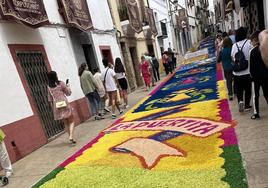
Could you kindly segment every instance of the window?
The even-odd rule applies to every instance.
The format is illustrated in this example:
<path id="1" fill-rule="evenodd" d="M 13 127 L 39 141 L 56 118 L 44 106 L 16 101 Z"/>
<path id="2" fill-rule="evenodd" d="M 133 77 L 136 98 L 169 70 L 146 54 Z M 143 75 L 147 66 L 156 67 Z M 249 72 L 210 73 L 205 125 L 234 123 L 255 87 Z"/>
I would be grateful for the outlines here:
<path id="1" fill-rule="evenodd" d="M 167 35 L 166 23 L 165 23 L 161 21 L 160 23 L 161 27 L 162 35 L 165 36 Z"/>

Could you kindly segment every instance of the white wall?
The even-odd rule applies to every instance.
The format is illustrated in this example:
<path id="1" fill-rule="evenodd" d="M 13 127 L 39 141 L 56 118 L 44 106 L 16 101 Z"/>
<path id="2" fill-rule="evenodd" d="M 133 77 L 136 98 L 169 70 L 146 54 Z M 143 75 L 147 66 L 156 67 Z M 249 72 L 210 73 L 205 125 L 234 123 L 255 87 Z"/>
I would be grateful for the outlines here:
<path id="1" fill-rule="evenodd" d="M 32 116 L 33 114 L 31 107 L 14 62 L 10 53 L 8 46 L 8 44 L 39 44 L 44 45 L 48 59 L 52 69 L 58 73 L 59 79 L 64 80 L 68 78 L 70 80 L 71 88 L 73 92 L 71 96 L 69 97 L 70 101 L 76 100 L 84 97 L 81 90 L 77 73 L 77 69 L 72 49 L 70 47 L 70 40 L 67 34 L 65 38 L 59 37 L 57 29 L 55 28 L 44 27 L 39 29 L 32 29 L 23 25 L 10 23 L 0 23 L 0 57 L 1 61 L 0 65 L 0 69 L 3 70 L 0 76 L 0 85 L 1 89 L 0 96 L 0 126 Z"/>
<path id="2" fill-rule="evenodd" d="M 106 34 L 96 34 L 92 33 L 92 37 L 94 45 L 96 49 L 97 60 L 99 64 L 101 70 L 105 69 L 104 68 L 102 62 L 102 56 L 101 52 L 99 48 L 99 46 L 110 46 L 113 58 L 114 61 L 116 59 L 114 58 L 120 57 L 122 59 L 119 46 L 117 44 L 116 37 L 114 35 Z"/>
<path id="3" fill-rule="evenodd" d="M 48 18 L 51 23 L 59 23 L 63 24 L 64 22 L 62 16 L 59 14 L 58 9 L 58 5 L 57 0 L 43 0 L 44 4 L 48 17 Z"/>
<path id="4" fill-rule="evenodd" d="M 113 24 L 111 16 L 109 7 L 107 1 L 108 0 L 87 0 L 88 5 L 91 16 L 92 21 L 95 29 L 106 30 L 113 29 Z"/>
<path id="5" fill-rule="evenodd" d="M 102 56 L 100 51 L 99 46 L 110 46 L 114 61 L 116 57 L 120 57 L 122 59 L 119 46 L 116 39 L 116 32 L 113 27 L 113 22 L 107 0 L 87 0 L 93 24 L 95 30 L 91 32 L 93 43 L 94 48 L 95 46 L 95 51 L 97 56 L 97 60 L 100 68 L 104 69 L 103 65 L 102 64 Z"/>
<path id="6" fill-rule="evenodd" d="M 43 40 L 43 42 L 52 70 L 54 70 L 57 72 L 59 79 L 64 80 L 69 79 L 69 82 L 72 90 L 72 94 L 69 98 L 71 102 L 72 101 L 85 97 L 84 96 L 80 87 L 80 83 L 78 75 L 78 70 L 76 62 L 74 55 L 74 53 L 71 46 L 71 42 L 69 34 L 65 28 L 62 28 L 62 31 L 65 35 L 65 37 L 60 37 L 58 34 L 57 28 L 44 28 L 44 27 L 39 29 Z"/>
<path id="7" fill-rule="evenodd" d="M 20 31 L 18 25 L 0 23 L 0 71 L 1 69 L 0 80 L 1 80 L 0 85 L 1 90 L 0 95 L 0 126 L 19 120 L 25 117 L 31 116 L 33 113 L 30 107 L 30 103 L 29 102 L 16 68 L 11 55 L 9 49 L 7 45 L 7 41 L 14 42 L 12 35 L 16 37 L 16 31 Z M 25 32 L 26 36 L 20 38 L 21 41 L 25 41 L 25 38 L 31 36 L 36 43 L 38 43 L 41 41 L 38 33 L 28 29 L 25 27 L 21 27 L 21 31 L 29 31 Z"/>
<path id="8" fill-rule="evenodd" d="M 1 82 L 0 83 L 1 90 L 0 95 L 0 126 L 1 126 L 26 118 L 33 115 L 33 113 L 28 99 L 9 49 L 7 44 L 40 44 L 44 46 L 51 68 L 58 73 L 59 79 L 64 80 L 68 78 L 70 81 L 71 87 L 73 94 L 69 97 L 70 101 L 76 100 L 84 97 L 81 90 L 79 80 L 77 73 L 77 68 L 73 51 L 71 47 L 70 38 L 68 33 L 65 28 L 59 29 L 55 27 L 42 27 L 38 29 L 32 29 L 21 24 L 11 23 L 0 23 L 0 60 L 1 58 L 0 68 L 1 72 L 0 77 Z M 58 11 L 57 0 L 44 0 L 45 7 L 49 18 L 49 21 L 53 23 L 64 23 Z"/>
<path id="9" fill-rule="evenodd" d="M 169 22 L 168 9 L 167 5 L 165 0 L 149 0 L 149 4 L 150 8 L 152 8 L 154 12 L 156 12 L 157 17 L 155 17 L 155 19 L 156 25 L 160 27 L 159 22 L 159 21 L 168 22 L 166 23 L 167 33 L 168 37 L 164 39 L 162 44 L 159 43 L 159 40 L 157 40 L 157 36 L 155 42 L 156 42 L 157 54 L 160 59 L 161 55 L 160 46 L 162 46 L 166 51 L 170 46 L 173 50 L 174 47 L 171 30 L 171 26 Z"/>

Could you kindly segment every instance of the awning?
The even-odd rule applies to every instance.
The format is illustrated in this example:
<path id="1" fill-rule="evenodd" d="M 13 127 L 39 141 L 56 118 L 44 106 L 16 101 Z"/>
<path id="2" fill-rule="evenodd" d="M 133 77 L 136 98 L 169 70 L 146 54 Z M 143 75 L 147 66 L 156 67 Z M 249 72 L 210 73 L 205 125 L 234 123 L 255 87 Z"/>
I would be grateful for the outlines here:
<path id="1" fill-rule="evenodd" d="M 0 0 L 0 14 L 1 14 L 0 18 L 4 20 L 9 20 L 18 22 L 34 28 L 39 27 L 43 25 L 49 24 L 49 23 L 46 11 L 43 2 L 43 0 Z"/>
<path id="2" fill-rule="evenodd" d="M 126 2 L 128 14 L 129 19 L 131 27 L 132 27 L 135 32 L 140 33 L 142 30 L 142 25 L 140 17 L 139 8 L 137 3 L 136 0 L 126 0 Z"/>
<path id="3" fill-rule="evenodd" d="M 73 27 L 75 27 L 81 30 L 86 31 L 92 28 L 93 28 L 93 26 L 87 3 L 86 0 L 58 0 L 59 10 L 59 11 L 63 17 L 68 26 Z"/>
<path id="4" fill-rule="evenodd" d="M 152 9 L 148 7 L 146 7 L 147 12 L 149 19 L 149 24 L 152 34 L 155 36 L 158 34 L 155 21 L 154 16 L 153 9 Z"/>

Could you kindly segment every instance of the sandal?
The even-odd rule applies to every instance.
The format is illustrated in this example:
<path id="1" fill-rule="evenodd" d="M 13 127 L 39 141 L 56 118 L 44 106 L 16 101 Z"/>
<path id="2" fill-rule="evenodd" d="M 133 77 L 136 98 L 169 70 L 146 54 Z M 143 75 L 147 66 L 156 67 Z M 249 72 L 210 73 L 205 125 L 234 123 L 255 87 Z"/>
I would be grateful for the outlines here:
<path id="1" fill-rule="evenodd" d="M 76 141 L 73 139 L 69 139 L 69 140 L 71 143 L 72 144 L 76 144 Z"/>
<path id="2" fill-rule="evenodd" d="M 260 119 L 260 118 L 259 114 L 255 114 L 251 116 L 252 121 L 253 120 Z"/>

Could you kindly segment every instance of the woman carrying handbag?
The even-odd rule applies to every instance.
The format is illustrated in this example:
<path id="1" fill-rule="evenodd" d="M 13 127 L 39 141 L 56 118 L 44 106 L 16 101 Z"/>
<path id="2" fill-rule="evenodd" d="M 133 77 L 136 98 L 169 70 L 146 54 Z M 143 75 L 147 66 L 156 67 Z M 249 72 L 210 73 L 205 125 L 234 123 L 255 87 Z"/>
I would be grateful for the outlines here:
<path id="1" fill-rule="evenodd" d="M 77 143 L 76 142 L 73 138 L 74 126 L 74 121 L 73 116 L 72 109 L 70 105 L 66 96 L 70 96 L 71 95 L 71 91 L 69 85 L 64 83 L 64 82 L 58 80 L 57 73 L 54 71 L 52 71 L 48 73 L 48 101 L 50 102 L 53 109 L 54 119 L 57 120 L 63 120 L 66 132 L 68 133 L 69 137 L 69 141 L 73 144 Z"/>

